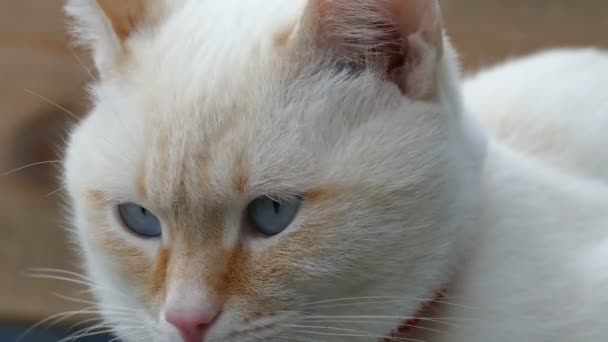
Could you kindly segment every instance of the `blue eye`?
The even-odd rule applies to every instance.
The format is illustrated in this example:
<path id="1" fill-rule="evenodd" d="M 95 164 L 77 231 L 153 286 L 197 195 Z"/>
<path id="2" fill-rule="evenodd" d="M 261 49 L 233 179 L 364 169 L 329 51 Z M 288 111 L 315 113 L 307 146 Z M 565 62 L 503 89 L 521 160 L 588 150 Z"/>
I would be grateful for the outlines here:
<path id="1" fill-rule="evenodd" d="M 157 237 L 162 234 L 162 228 L 158 217 L 153 214 L 145 208 L 133 203 L 125 203 L 117 206 L 118 215 L 124 226 L 139 236 L 148 238 Z"/>
<path id="2" fill-rule="evenodd" d="M 276 201 L 266 196 L 263 196 L 256 199 L 249 204 L 247 208 L 247 213 L 249 221 L 256 230 L 265 235 L 270 236 L 276 235 L 284 231 L 289 226 L 296 216 L 300 206 L 300 202 L 282 202 Z"/>

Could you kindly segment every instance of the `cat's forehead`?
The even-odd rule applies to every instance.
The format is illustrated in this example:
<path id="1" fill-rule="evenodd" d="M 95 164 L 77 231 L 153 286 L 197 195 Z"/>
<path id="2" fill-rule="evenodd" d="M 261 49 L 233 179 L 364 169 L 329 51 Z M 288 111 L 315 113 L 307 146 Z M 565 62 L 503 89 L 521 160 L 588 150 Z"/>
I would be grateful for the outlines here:
<path id="1" fill-rule="evenodd" d="M 142 155 L 143 167 L 140 175 L 147 199 L 164 206 L 170 203 L 186 203 L 211 207 L 236 200 L 266 193 L 280 192 L 291 189 L 296 191 L 309 186 L 302 182 L 314 173 L 312 160 L 309 149 L 302 146 L 305 139 L 290 121 L 284 121 L 282 133 L 276 119 L 267 116 L 257 117 L 245 110 L 241 111 L 227 112 L 220 115 L 209 113 L 207 119 L 200 119 L 208 115 L 203 112 L 198 115 L 186 114 L 193 120 L 166 120 L 165 116 L 149 130 L 146 136 Z"/>
<path id="2" fill-rule="evenodd" d="M 289 4 L 281 2 L 269 2 L 267 7 L 262 11 L 255 11 L 254 1 L 227 1 L 220 7 L 212 1 L 186 1 L 169 13 L 162 23 L 149 32 L 145 30 L 128 41 L 128 53 L 123 61 L 126 66 L 125 71 L 137 82 L 151 81 L 147 84 L 157 84 L 169 87 L 178 87 L 181 92 L 193 91 L 199 93 L 213 91 L 229 93 L 243 79 L 249 80 L 249 87 L 263 81 L 255 78 L 264 73 L 254 71 L 265 68 L 279 70 L 276 64 L 281 62 L 280 58 L 276 60 L 273 47 L 284 34 L 293 30 L 306 1 L 296 0 L 301 6 L 294 5 L 292 0 Z M 235 11 L 226 11 L 226 7 L 235 6 Z"/>
<path id="3" fill-rule="evenodd" d="M 327 170 L 321 172 L 319 168 L 340 168 L 339 164 L 327 165 L 326 161 L 340 155 L 346 158 L 345 164 L 364 163 L 357 149 L 339 151 L 361 143 L 368 130 L 380 130 L 380 135 L 403 139 L 403 131 L 394 131 L 378 121 L 364 128 L 371 114 L 399 120 L 405 127 L 409 116 L 416 120 L 429 109 L 415 105 L 408 106 L 402 115 L 393 115 L 408 100 L 400 96 L 398 88 L 387 84 L 380 86 L 373 75 L 339 75 L 339 71 L 323 69 L 312 60 L 294 59 L 283 51 L 280 38 L 300 14 L 296 6 L 275 2 L 260 15 L 271 16 L 281 11 L 293 11 L 293 16 L 281 15 L 282 21 L 230 16 L 225 20 L 185 20 L 194 13 L 209 13 L 213 8 L 208 1 L 191 1 L 152 34 L 143 33 L 130 42 L 130 54 L 125 58 L 124 72 L 114 84 L 113 96 L 128 104 L 119 108 L 131 108 L 128 129 L 141 131 L 138 151 L 141 167 L 134 169 L 136 181 L 147 195 L 157 202 L 177 203 L 176 196 L 185 196 L 188 202 L 207 202 L 212 199 L 225 203 L 228 196 L 265 194 L 289 190 L 304 191 L 320 181 L 314 177 L 316 173 L 332 174 Z M 370 145 L 361 150 L 380 155 L 384 153 Z M 238 13 L 251 14 L 241 9 Z"/>
<path id="4" fill-rule="evenodd" d="M 305 153 L 293 148 L 298 137 L 295 131 L 287 137 L 285 130 L 294 130 L 298 120 L 297 115 L 284 115 L 284 90 L 281 84 L 284 79 L 282 61 L 267 44 L 272 44 L 274 32 L 252 28 L 246 34 L 243 28 L 244 22 L 231 28 L 225 21 L 197 21 L 196 27 L 189 27 L 193 21 L 180 18 L 189 15 L 188 9 L 173 16 L 155 35 L 148 37 L 144 35 L 133 41 L 121 80 L 117 86 L 122 88 L 134 112 L 129 114 L 139 117 L 139 123 L 145 131 L 142 137 L 145 141 L 141 144 L 142 172 L 148 195 L 158 201 L 173 202 L 176 195 L 190 195 L 187 201 L 197 200 L 195 196 L 214 194 L 218 197 L 246 191 L 242 184 L 254 186 L 257 179 L 278 177 L 267 170 L 281 168 L 286 164 L 294 164 L 290 159 L 279 157 L 286 155 L 302 160 L 306 159 Z M 192 1 L 187 6 L 206 6 Z M 208 10 L 190 10 L 199 14 Z"/>
<path id="5" fill-rule="evenodd" d="M 140 168 L 133 169 L 135 182 L 147 199 L 161 206 L 178 203 L 199 204 L 212 207 L 215 203 L 230 203 L 239 198 L 286 192 L 305 192 L 322 183 L 332 184 L 338 181 L 348 182 L 349 177 L 358 178 L 356 173 L 337 171 L 344 167 L 365 164 L 364 155 L 382 155 L 383 151 L 373 148 L 386 143 L 372 144 L 360 149 L 355 147 L 369 139 L 404 140 L 404 131 L 385 126 L 380 119 L 369 122 L 370 115 L 383 116 L 405 128 L 408 117 L 407 113 L 397 114 L 392 87 L 385 90 L 367 87 L 371 81 L 335 78 L 328 73 L 306 74 L 279 64 L 285 62 L 278 59 L 276 63 L 243 64 L 240 73 L 232 73 L 235 69 L 218 70 L 211 80 L 204 77 L 188 79 L 171 75 L 165 79 L 146 79 L 135 72 L 131 81 L 123 83 L 120 87 L 127 90 L 123 99 L 133 111 L 125 114 L 133 118 L 126 121 L 129 131 L 138 131 Z M 337 158 L 345 158 L 341 163 L 328 163 Z M 417 106 L 411 106 L 411 113 L 418 112 Z M 320 179 L 318 174 L 324 174 L 325 179 Z M 416 149 L 414 144 L 407 149 Z"/>

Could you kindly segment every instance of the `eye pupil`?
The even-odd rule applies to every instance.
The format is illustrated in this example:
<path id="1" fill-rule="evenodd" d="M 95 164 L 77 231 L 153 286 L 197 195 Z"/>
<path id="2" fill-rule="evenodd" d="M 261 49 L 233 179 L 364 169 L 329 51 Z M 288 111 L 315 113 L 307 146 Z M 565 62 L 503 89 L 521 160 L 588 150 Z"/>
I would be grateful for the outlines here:
<path id="1" fill-rule="evenodd" d="M 276 214 L 278 214 L 279 213 L 280 205 L 278 202 L 274 201 L 273 202 L 273 207 Z"/>

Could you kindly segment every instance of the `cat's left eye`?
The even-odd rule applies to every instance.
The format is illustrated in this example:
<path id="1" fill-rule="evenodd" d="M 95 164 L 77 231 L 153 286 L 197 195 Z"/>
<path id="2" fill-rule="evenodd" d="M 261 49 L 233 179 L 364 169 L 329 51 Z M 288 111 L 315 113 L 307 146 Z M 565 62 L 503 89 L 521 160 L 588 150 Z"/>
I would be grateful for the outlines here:
<path id="1" fill-rule="evenodd" d="M 124 226 L 132 232 L 141 237 L 150 238 L 159 237 L 162 233 L 162 228 L 161 223 L 157 216 L 145 208 L 134 203 L 125 203 L 117 205 L 117 210 L 119 218 Z"/>
<path id="2" fill-rule="evenodd" d="M 247 208 L 247 214 L 249 222 L 255 230 L 267 236 L 272 236 L 277 235 L 284 231 L 291 224 L 299 210 L 301 201 L 278 201 L 266 196 L 262 196 L 252 201 Z"/>

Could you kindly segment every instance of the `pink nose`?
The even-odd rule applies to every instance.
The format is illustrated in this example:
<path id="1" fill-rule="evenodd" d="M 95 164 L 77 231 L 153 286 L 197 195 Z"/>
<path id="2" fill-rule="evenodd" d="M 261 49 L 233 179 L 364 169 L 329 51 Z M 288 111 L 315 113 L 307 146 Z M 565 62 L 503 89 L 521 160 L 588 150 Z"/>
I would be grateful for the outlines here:
<path id="1" fill-rule="evenodd" d="M 190 306 L 176 306 L 168 308 L 165 314 L 165 319 L 171 324 L 176 327 L 182 336 L 184 342 L 203 342 L 206 334 L 213 323 L 219 314 L 220 310 L 219 306 L 215 305 L 206 305 Z"/>

